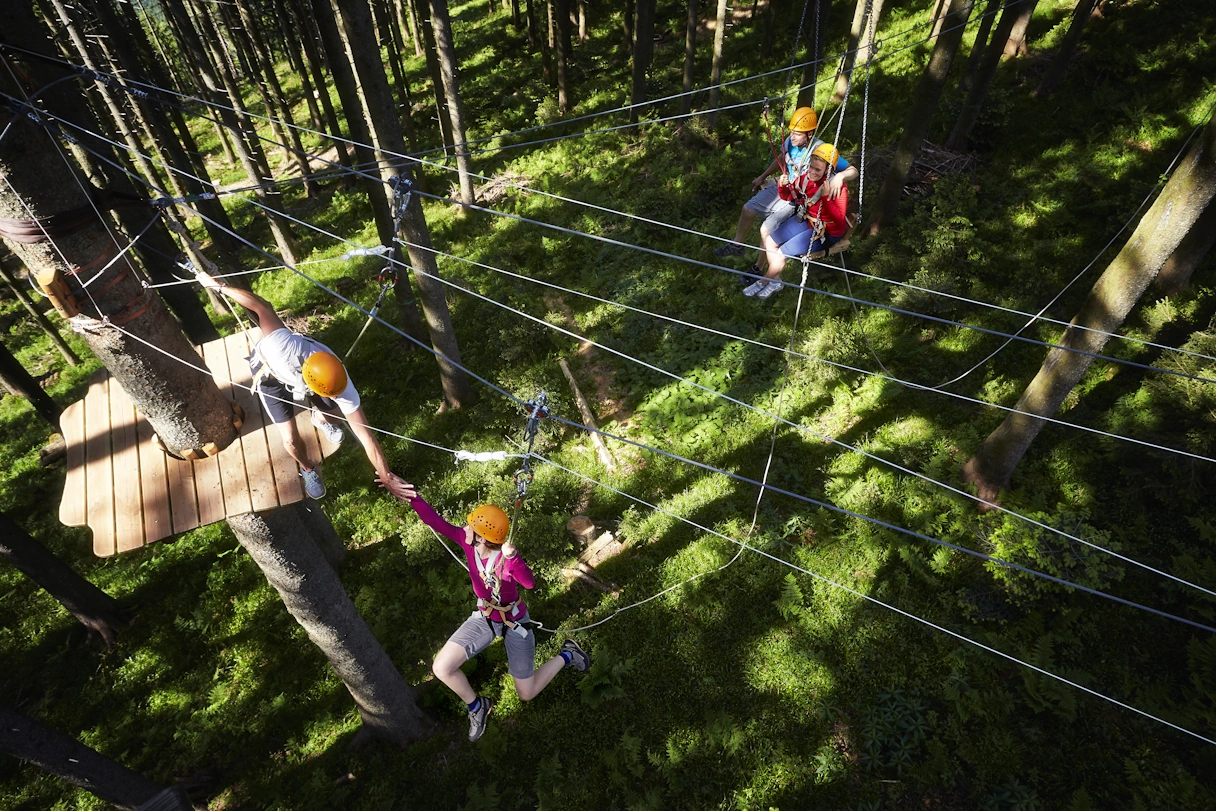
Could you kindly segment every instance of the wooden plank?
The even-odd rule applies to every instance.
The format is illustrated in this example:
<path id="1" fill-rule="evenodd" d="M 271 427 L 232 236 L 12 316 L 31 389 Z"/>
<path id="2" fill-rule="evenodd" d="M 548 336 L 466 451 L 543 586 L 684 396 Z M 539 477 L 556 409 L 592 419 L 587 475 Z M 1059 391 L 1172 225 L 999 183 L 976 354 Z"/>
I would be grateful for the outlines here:
<path id="1" fill-rule="evenodd" d="M 141 488 L 143 499 L 145 542 L 151 543 L 173 534 L 170 507 L 170 496 L 166 468 L 166 454 L 152 442 L 153 431 L 147 420 L 137 413 L 136 431 L 138 443 Z"/>
<path id="2" fill-rule="evenodd" d="M 95 554 L 103 558 L 115 554 L 115 537 L 112 470 L 111 465 L 110 438 L 109 375 L 91 384 L 85 397 L 85 452 L 88 523 L 93 532 L 93 545 Z"/>
<path id="3" fill-rule="evenodd" d="M 143 511 L 134 405 L 119 383 L 111 377 L 109 393 L 113 471 L 113 494 L 117 553 L 144 547 Z"/>
<path id="4" fill-rule="evenodd" d="M 207 457 L 192 462 L 198 508 L 199 525 L 205 525 L 222 520 L 226 517 L 221 475 L 218 458 L 214 457 Z M 197 348 L 206 364 L 206 349 L 209 344 Z"/>
<path id="5" fill-rule="evenodd" d="M 238 439 L 225 448 L 218 456 L 223 492 L 225 515 L 236 515 L 252 512 L 252 506 L 242 444 Z M 204 346 L 204 357 L 215 378 L 216 382 L 226 403 L 231 402 L 232 394 L 231 375 L 225 341 L 221 340 L 210 342 Z"/>
<path id="6" fill-rule="evenodd" d="M 192 463 L 165 454 L 164 458 L 167 474 L 172 525 L 172 533 L 177 534 L 200 526 L 195 472 Z"/>
<path id="7" fill-rule="evenodd" d="M 254 512 L 278 507 L 280 503 L 275 483 L 275 476 L 266 435 L 263 429 L 264 423 L 257 399 L 248 389 L 252 382 L 252 376 L 246 359 L 251 350 L 244 333 L 237 333 L 225 339 L 229 366 L 233 383 L 233 396 L 245 413 L 245 422 L 241 429 L 241 441 L 243 448 L 250 495 Z"/>
<path id="8" fill-rule="evenodd" d="M 66 446 L 66 473 L 64 489 L 60 506 L 59 519 L 65 526 L 81 526 L 87 524 L 87 486 L 85 472 L 85 400 L 78 400 L 64 409 L 60 421 L 61 432 L 64 437 Z"/>

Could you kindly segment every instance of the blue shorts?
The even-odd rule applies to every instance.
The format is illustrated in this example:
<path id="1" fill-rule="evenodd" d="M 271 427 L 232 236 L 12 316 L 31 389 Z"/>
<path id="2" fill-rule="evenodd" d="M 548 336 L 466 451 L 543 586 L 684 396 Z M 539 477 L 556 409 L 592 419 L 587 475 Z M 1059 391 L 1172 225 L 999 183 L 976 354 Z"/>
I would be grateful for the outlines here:
<path id="1" fill-rule="evenodd" d="M 792 217 L 781 224 L 771 235 L 780 247 L 783 255 L 793 258 L 802 256 L 809 252 L 819 251 L 831 246 L 839 241 L 840 237 L 825 236 L 823 240 L 811 241 L 815 231 L 808 227 L 806 222 L 799 222 L 796 217 Z"/>

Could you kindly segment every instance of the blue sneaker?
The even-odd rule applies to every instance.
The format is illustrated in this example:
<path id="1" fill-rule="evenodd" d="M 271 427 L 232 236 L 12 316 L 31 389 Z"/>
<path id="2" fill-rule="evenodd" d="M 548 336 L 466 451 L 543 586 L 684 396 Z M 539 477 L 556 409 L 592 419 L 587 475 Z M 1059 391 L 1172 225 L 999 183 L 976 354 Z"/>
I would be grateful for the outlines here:
<path id="1" fill-rule="evenodd" d="M 326 492 L 321 476 L 319 467 L 309 470 L 301 470 L 300 475 L 303 480 L 304 490 L 309 497 L 318 500 L 324 497 Z"/>

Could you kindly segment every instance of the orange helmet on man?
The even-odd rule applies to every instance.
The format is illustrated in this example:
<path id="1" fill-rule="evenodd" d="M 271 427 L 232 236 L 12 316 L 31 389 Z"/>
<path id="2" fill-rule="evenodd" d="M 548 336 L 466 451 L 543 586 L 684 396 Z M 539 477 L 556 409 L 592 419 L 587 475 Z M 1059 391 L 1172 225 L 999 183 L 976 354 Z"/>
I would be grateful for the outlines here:
<path id="1" fill-rule="evenodd" d="M 811 132 L 815 130 L 817 126 L 817 116 L 813 108 L 809 107 L 799 107 L 794 111 L 789 123 L 789 130 L 792 132 Z"/>
<path id="2" fill-rule="evenodd" d="M 346 371 L 342 363 L 336 356 L 329 352 L 318 351 L 313 353 L 305 360 L 302 370 L 302 376 L 307 386 L 315 393 L 324 397 L 333 397 L 344 391 L 347 386 L 348 380 Z"/>
<path id="3" fill-rule="evenodd" d="M 487 504 L 478 507 L 468 514 L 467 518 L 469 526 L 488 543 L 495 545 L 500 545 L 507 539 L 509 526 L 509 519 L 505 511 L 495 505 Z"/>

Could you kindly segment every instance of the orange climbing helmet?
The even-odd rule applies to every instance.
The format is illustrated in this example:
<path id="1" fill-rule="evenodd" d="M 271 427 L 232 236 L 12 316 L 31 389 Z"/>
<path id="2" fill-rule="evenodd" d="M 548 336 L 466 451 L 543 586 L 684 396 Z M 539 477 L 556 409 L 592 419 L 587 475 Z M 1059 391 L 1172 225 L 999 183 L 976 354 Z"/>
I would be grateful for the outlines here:
<path id="1" fill-rule="evenodd" d="M 303 378 L 306 384 L 313 392 L 324 397 L 333 397 L 341 393 L 347 387 L 348 379 L 346 371 L 341 361 L 333 354 L 329 352 L 319 351 L 311 354 L 304 362 L 302 372 Z"/>
<path id="2" fill-rule="evenodd" d="M 817 116 L 813 108 L 809 107 L 799 107 L 794 111 L 789 123 L 789 130 L 793 132 L 810 132 L 815 130 L 817 126 Z"/>
<path id="3" fill-rule="evenodd" d="M 468 514 L 467 518 L 469 526 L 487 542 L 496 545 L 502 544 L 507 538 L 509 526 L 509 519 L 505 511 L 495 505 L 486 504 L 478 507 Z"/>
<path id="4" fill-rule="evenodd" d="M 824 161 L 827 165 L 829 169 L 834 169 L 839 161 L 839 152 L 832 144 L 824 143 L 820 143 L 812 152 L 812 157 L 817 157 Z"/>

